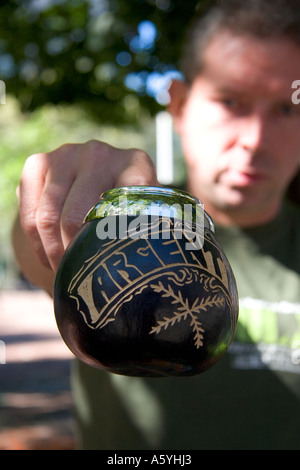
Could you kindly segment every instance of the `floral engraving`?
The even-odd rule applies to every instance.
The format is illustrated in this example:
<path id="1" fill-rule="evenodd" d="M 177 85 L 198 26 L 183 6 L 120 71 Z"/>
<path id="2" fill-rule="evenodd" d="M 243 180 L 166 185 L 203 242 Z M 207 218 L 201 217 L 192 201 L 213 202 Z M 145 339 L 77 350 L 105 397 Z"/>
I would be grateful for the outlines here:
<path id="1" fill-rule="evenodd" d="M 160 280 L 157 285 L 151 284 L 151 288 L 158 293 L 162 293 L 162 297 L 170 297 L 173 299 L 171 303 L 176 306 L 176 309 L 170 317 L 165 317 L 157 322 L 157 326 L 153 327 L 149 334 L 158 333 L 163 329 L 165 330 L 169 327 L 180 321 L 189 319 L 194 335 L 194 345 L 198 350 L 203 344 L 203 333 L 206 331 L 202 328 L 202 324 L 199 320 L 197 315 L 201 310 L 206 311 L 211 308 L 216 307 L 223 307 L 225 302 L 223 297 L 218 297 L 217 295 L 209 296 L 200 300 L 198 296 L 191 306 L 188 299 L 183 299 L 180 289 L 176 294 L 171 286 L 164 287 Z"/>

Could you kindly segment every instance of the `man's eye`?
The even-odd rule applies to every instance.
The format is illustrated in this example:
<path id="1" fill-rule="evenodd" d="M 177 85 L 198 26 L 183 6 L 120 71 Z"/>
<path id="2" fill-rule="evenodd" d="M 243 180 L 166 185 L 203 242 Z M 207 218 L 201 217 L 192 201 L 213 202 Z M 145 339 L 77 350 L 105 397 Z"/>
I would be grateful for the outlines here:
<path id="1" fill-rule="evenodd" d="M 231 99 L 227 98 L 229 99 L 224 99 L 222 100 L 224 105 L 229 108 L 234 108 L 238 106 L 238 104 L 237 100 L 233 99 Z"/>
<path id="2" fill-rule="evenodd" d="M 289 104 L 281 104 L 279 110 L 282 115 L 289 116 L 293 114 L 295 110 L 293 105 Z"/>
<path id="3" fill-rule="evenodd" d="M 247 104 L 240 100 L 233 98 L 227 98 L 222 100 L 223 106 L 229 111 L 239 115 L 244 115 L 248 113 L 249 111 L 249 106 L 247 106 Z"/>

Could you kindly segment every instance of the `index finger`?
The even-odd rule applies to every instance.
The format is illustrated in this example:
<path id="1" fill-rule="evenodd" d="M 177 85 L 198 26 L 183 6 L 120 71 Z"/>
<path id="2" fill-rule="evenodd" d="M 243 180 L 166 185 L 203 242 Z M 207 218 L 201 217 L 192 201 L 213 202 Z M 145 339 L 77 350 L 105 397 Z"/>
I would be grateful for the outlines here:
<path id="1" fill-rule="evenodd" d="M 49 263 L 46 256 L 37 227 L 36 220 L 36 215 L 46 176 L 48 169 L 48 163 L 46 154 L 35 154 L 29 157 L 28 157 L 24 165 L 20 181 L 17 192 L 18 192 L 20 219 L 20 224 L 30 244 L 39 257 L 39 258 L 44 265 L 49 267 Z"/>

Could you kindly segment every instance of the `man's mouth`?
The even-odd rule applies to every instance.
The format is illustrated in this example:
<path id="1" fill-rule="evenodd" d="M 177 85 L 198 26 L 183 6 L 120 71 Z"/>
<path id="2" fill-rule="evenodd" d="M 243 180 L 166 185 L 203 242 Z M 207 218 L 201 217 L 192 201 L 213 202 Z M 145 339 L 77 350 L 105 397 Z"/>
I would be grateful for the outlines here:
<path id="1" fill-rule="evenodd" d="M 266 175 L 262 173 L 255 170 L 250 170 L 228 169 L 225 174 L 226 181 L 231 185 L 237 187 L 246 187 L 253 186 L 265 180 L 266 179 Z"/>

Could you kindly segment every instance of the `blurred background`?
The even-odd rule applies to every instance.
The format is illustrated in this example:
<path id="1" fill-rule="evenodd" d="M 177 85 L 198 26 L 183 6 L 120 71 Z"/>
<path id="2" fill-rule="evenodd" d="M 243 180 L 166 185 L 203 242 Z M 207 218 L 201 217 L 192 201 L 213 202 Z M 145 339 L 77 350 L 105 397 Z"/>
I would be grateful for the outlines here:
<path id="1" fill-rule="evenodd" d="M 90 139 L 99 139 L 118 147 L 137 147 L 146 150 L 156 164 L 160 180 L 163 184 L 176 185 L 184 183 L 185 170 L 178 138 L 173 134 L 170 116 L 165 112 L 168 102 L 168 86 L 172 77 L 180 77 L 178 60 L 182 44 L 184 29 L 197 8 L 205 1 L 159 0 L 76 0 L 69 2 L 62 0 L 2 0 L 0 9 L 0 254 L 0 449 L 40 449 L 73 448 L 75 432 L 73 421 L 69 379 L 72 357 L 57 333 L 51 301 L 45 294 L 26 282 L 14 261 L 10 240 L 11 227 L 17 212 L 16 189 L 25 159 L 33 153 L 50 151 L 67 142 L 83 142 Z"/>

